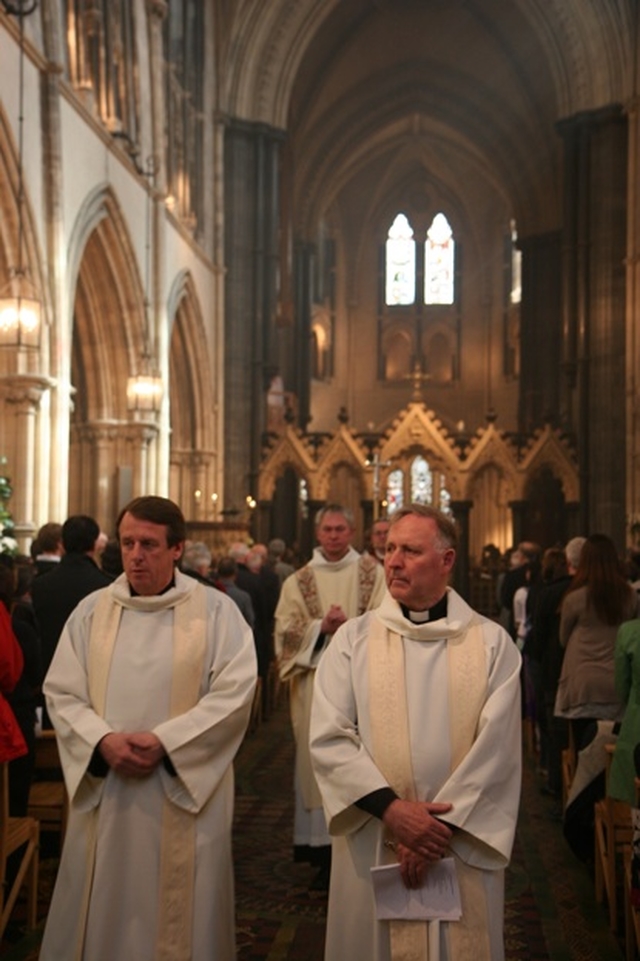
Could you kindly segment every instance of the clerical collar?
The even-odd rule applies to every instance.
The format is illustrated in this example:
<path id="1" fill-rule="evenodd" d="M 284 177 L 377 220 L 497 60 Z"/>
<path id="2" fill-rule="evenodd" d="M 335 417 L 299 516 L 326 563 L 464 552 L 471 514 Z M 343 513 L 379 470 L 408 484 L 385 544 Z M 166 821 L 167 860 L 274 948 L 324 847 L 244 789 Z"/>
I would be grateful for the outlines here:
<path id="1" fill-rule="evenodd" d="M 173 588 L 175 587 L 175 575 L 163 590 L 158 592 L 157 596 L 163 595 Z M 141 596 L 133 587 L 130 582 L 128 582 L 129 586 L 130 594 L 132 597 L 136 597 Z"/>
<path id="2" fill-rule="evenodd" d="M 435 605 L 424 611 L 410 611 L 406 606 L 401 605 L 403 615 L 413 623 L 424 623 L 441 619 L 447 617 L 447 592 Z"/>

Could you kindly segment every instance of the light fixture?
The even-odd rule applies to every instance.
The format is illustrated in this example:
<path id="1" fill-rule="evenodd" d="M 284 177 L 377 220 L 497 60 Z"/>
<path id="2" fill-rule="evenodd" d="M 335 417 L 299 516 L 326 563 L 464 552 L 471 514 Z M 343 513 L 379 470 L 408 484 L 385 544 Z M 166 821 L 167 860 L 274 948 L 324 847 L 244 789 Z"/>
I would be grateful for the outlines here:
<path id="1" fill-rule="evenodd" d="M 144 314 L 143 349 L 139 362 L 137 375 L 128 378 L 127 387 L 127 403 L 129 411 L 155 414 L 160 411 L 163 393 L 163 382 L 155 364 L 151 349 L 150 334 L 150 290 L 151 212 L 151 197 L 155 180 L 155 161 L 151 158 L 144 173 L 149 182 L 147 193 L 146 210 L 145 278 L 144 289 Z"/>
<path id="2" fill-rule="evenodd" d="M 37 0 L 20 1 L 12 3 L 7 0 L 0 0 L 7 14 L 17 16 L 19 23 L 19 102 L 18 125 L 18 256 L 17 265 L 10 268 L 10 280 L 0 290 L 0 346 L 5 347 L 38 349 L 39 343 L 41 316 L 41 304 L 36 289 L 28 277 L 24 261 L 24 228 L 23 217 L 24 195 L 23 160 L 24 59 L 24 17 L 32 13 L 37 7 Z"/>

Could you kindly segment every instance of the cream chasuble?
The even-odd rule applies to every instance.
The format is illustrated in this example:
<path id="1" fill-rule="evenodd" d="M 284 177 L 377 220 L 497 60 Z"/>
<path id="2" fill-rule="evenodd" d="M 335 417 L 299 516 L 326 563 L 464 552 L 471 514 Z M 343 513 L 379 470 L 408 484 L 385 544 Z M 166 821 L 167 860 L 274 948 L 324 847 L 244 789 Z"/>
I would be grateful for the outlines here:
<path id="1" fill-rule="evenodd" d="M 335 563 L 325 560 L 320 550 L 316 549 L 309 564 L 289 577 L 284 583 L 275 615 L 275 646 L 281 678 L 290 682 L 290 707 L 296 746 L 296 773 L 304 805 L 308 809 L 321 808 L 322 803 L 311 767 L 308 748 L 309 726 L 313 689 L 313 676 L 325 646 L 316 648 L 320 633 L 321 621 L 332 604 L 340 605 L 348 617 L 355 617 L 378 605 L 385 593 L 384 574 L 381 565 L 369 555 L 360 555 L 351 548 L 345 557 Z"/>

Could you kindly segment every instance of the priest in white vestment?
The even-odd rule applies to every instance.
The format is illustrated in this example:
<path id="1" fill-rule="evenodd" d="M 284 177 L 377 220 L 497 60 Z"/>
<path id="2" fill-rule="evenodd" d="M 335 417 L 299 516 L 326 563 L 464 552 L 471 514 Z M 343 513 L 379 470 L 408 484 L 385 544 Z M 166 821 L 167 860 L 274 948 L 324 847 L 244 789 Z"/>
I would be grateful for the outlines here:
<path id="1" fill-rule="evenodd" d="M 323 867 L 328 871 L 330 844 L 320 796 L 311 768 L 308 743 L 310 713 L 315 671 L 336 630 L 349 618 L 359 615 L 379 604 L 385 592 L 384 574 L 379 564 L 369 554 L 361 555 L 351 546 L 354 533 L 353 516 L 348 509 L 336 504 L 326 504 L 315 516 L 315 531 L 319 546 L 314 551 L 311 561 L 284 581 L 275 614 L 275 648 L 281 679 L 290 684 L 290 707 L 296 747 L 295 782 L 294 850 L 297 860 L 308 860 L 320 866 L 319 887 L 323 884 Z"/>
<path id="2" fill-rule="evenodd" d="M 497 624 L 475 613 L 447 583 L 455 560 L 456 528 L 450 520 L 434 508 L 412 505 L 394 514 L 387 539 L 385 566 L 388 591 L 379 609 L 350 621 L 337 631 L 316 672 L 310 732 L 311 756 L 333 841 L 325 961 L 402 961 L 408 957 L 415 961 L 503 961 L 504 870 L 510 858 L 518 812 L 521 778 L 520 654 L 509 635 Z M 421 889 L 432 868 L 444 858 L 452 859 L 463 912 L 460 920 L 378 920 L 370 870 L 374 866 L 399 864 L 399 889 Z"/>
<path id="3" fill-rule="evenodd" d="M 244 735 L 249 717 L 257 670 L 252 633 L 235 604 L 223 594 L 174 569 L 183 549 L 186 525 L 177 505 L 162 497 L 140 497 L 128 504 L 117 521 L 125 572 L 111 585 L 84 598 L 67 621 L 44 685 L 49 712 L 56 730 L 70 806 L 67 831 L 39 961 L 233 961 L 235 957 L 235 915 L 231 839 L 234 793 L 233 760 Z"/>

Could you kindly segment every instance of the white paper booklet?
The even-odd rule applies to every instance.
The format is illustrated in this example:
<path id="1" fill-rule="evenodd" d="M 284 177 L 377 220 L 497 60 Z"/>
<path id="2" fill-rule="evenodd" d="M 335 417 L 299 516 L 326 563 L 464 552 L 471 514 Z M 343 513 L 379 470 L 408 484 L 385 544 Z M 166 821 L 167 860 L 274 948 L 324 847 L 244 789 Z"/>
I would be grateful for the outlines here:
<path id="1" fill-rule="evenodd" d="M 376 912 L 378 920 L 432 920 L 436 919 L 452 921 L 459 920 L 461 916 L 461 898 L 453 858 L 446 858 L 438 862 L 431 864 L 426 871 L 423 885 L 417 889 L 408 889 L 402 880 L 399 865 L 395 864 L 371 868 L 376 905 Z"/>

